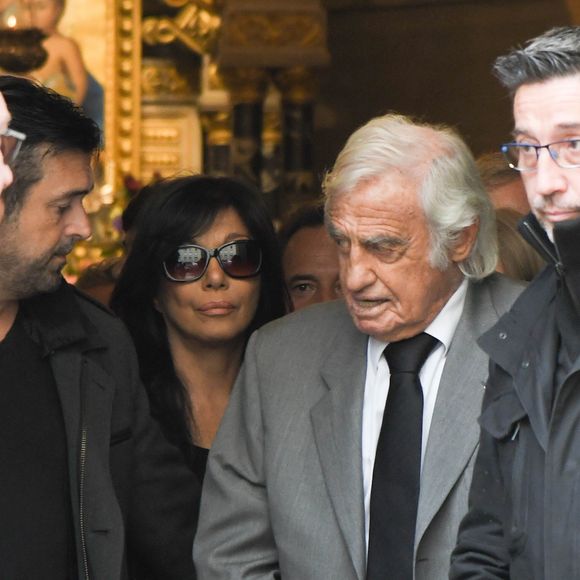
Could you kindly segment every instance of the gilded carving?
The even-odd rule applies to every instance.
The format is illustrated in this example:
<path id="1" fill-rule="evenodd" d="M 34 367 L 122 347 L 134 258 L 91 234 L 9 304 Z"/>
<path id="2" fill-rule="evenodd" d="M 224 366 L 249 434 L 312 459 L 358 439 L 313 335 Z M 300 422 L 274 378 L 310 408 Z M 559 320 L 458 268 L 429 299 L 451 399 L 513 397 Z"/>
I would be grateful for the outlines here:
<path id="1" fill-rule="evenodd" d="M 287 69 L 281 69 L 274 77 L 276 84 L 281 90 L 284 100 L 295 103 L 305 103 L 313 100 L 318 88 L 317 78 L 312 71 L 303 67 L 292 67 Z"/>
<path id="2" fill-rule="evenodd" d="M 123 176 L 129 174 L 140 177 L 140 117 L 141 113 L 140 72 L 141 53 L 139 40 L 141 15 L 139 0 L 122 0 L 115 3 L 115 9 L 110 11 L 108 17 L 110 21 L 108 26 L 107 59 L 108 68 L 113 71 L 110 90 L 108 90 L 105 123 L 106 147 L 106 161 L 109 166 L 108 172 L 111 176 L 113 188 L 117 189 L 121 186 Z"/>
<path id="3" fill-rule="evenodd" d="M 194 52 L 201 54 L 209 52 L 214 46 L 221 24 L 221 16 L 213 10 L 211 5 L 206 2 L 190 2 L 184 4 L 183 8 L 177 16 L 173 19 L 166 17 L 145 19 L 143 23 L 143 40 L 151 45 L 172 43 L 177 39 Z"/>
<path id="4" fill-rule="evenodd" d="M 230 47 L 254 47 L 258 46 L 304 48 L 325 45 L 325 28 L 322 18 L 309 12 L 299 13 L 276 13 L 244 12 L 229 20 L 227 30 L 223 32 L 228 38 L 227 42 Z"/>
<path id="5" fill-rule="evenodd" d="M 230 112 L 214 112 L 202 114 L 202 125 L 206 134 L 206 141 L 209 146 L 218 146 L 229 145 L 232 139 L 231 116 Z"/>
<path id="6" fill-rule="evenodd" d="M 174 62 L 168 59 L 143 59 L 141 80 L 142 82 L 142 95 L 146 98 L 158 98 L 166 96 L 187 95 L 191 93 L 186 79 L 180 75 Z"/>
<path id="7" fill-rule="evenodd" d="M 256 103 L 262 101 L 266 91 L 269 78 L 266 70 L 252 67 L 243 67 L 229 68 L 220 69 L 222 80 L 230 92 L 233 103 Z"/>

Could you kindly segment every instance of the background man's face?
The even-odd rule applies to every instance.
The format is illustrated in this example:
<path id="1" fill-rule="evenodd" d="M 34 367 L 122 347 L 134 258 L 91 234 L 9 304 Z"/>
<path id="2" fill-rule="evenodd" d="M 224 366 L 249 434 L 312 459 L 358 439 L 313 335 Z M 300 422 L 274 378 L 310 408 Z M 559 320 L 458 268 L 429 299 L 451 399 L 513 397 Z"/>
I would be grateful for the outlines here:
<path id="1" fill-rule="evenodd" d="M 0 222 L 0 296 L 4 299 L 19 299 L 55 289 L 60 282 L 60 273 L 75 242 L 90 236 L 90 225 L 82 204 L 82 197 L 93 188 L 93 179 L 90 154 L 73 151 L 42 157 L 42 179 L 31 187 L 22 207 L 14 214 Z"/>
<path id="2" fill-rule="evenodd" d="M 391 171 L 382 180 L 360 185 L 351 192 L 340 197 L 331 204 L 329 213 L 331 234 L 338 246 L 342 293 L 355 323 L 362 332 L 386 341 L 396 341 L 413 336 L 424 330 L 435 317 L 459 285 L 462 277 L 456 265 L 451 264 L 445 272 L 432 267 L 429 260 L 431 249 L 430 234 L 417 194 L 417 183 L 399 172 Z"/>
<path id="3" fill-rule="evenodd" d="M 574 138 L 580 138 L 580 74 L 524 85 L 517 90 L 514 100 L 515 137 L 517 141 L 534 144 L 547 144 L 557 141 Z M 563 169 L 558 166 L 550 156 L 547 150 L 541 150 L 536 171 L 522 173 L 528 199 L 534 213 L 550 236 L 555 223 L 580 217 L 580 168 Z"/>
<path id="4" fill-rule="evenodd" d="M 339 274 L 338 256 L 336 246 L 329 236 L 324 225 L 300 228 L 289 240 L 284 251 L 283 260 L 284 276 L 292 301 L 295 310 L 317 303 L 336 299 L 341 296 Z"/>

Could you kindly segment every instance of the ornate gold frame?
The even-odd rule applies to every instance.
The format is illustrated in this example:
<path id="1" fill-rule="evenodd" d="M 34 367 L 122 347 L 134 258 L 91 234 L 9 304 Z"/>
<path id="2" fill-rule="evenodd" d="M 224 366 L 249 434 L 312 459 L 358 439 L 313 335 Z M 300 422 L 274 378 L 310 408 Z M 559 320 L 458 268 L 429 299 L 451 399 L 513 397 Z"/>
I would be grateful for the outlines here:
<path id="1" fill-rule="evenodd" d="M 104 154 L 105 166 L 105 181 L 113 187 L 113 191 L 118 191 L 123 177 L 129 174 L 138 179 L 140 175 L 141 121 L 141 0 L 108 0 L 107 27 L 107 79 L 105 85 L 105 150 Z"/>

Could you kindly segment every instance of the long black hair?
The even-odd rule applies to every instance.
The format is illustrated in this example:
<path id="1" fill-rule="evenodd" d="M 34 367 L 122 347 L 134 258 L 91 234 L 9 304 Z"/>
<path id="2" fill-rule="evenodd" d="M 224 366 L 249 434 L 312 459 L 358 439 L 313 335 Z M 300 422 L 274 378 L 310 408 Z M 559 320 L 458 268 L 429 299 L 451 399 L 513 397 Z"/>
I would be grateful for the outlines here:
<path id="1" fill-rule="evenodd" d="M 258 192 L 247 184 L 228 177 L 190 176 L 165 180 L 146 187 L 137 195 L 145 197 L 134 222 L 135 238 L 112 297 L 111 306 L 125 322 L 135 342 L 140 364 L 141 375 L 151 400 L 152 412 L 160 422 L 168 438 L 182 447 L 185 453 L 191 440 L 190 425 L 195 424 L 186 390 L 177 377 L 172 360 L 164 320 L 154 305 L 163 276 L 162 261 L 177 247 L 206 232 L 212 225 L 219 212 L 231 208 L 235 210 L 250 232 L 251 238 L 259 242 L 263 255 L 259 301 L 255 315 L 247 331 L 247 338 L 255 330 L 267 322 L 284 315 L 289 300 L 284 285 L 278 241 L 268 212 Z"/>

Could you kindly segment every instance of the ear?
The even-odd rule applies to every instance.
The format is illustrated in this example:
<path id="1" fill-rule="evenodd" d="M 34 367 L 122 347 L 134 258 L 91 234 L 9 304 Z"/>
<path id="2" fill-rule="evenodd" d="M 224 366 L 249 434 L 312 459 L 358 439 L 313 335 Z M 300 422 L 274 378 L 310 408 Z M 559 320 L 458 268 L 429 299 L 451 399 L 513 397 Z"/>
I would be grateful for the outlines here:
<path id="1" fill-rule="evenodd" d="M 163 314 L 162 310 L 161 310 L 159 301 L 157 297 L 156 296 L 153 300 L 153 305 L 156 311 L 157 311 L 161 314 Z"/>
<path id="2" fill-rule="evenodd" d="M 468 258 L 475 243 L 479 229 L 479 221 L 477 221 L 463 229 L 459 235 L 455 245 L 451 251 L 449 256 L 451 261 L 456 264 L 461 262 Z"/>

